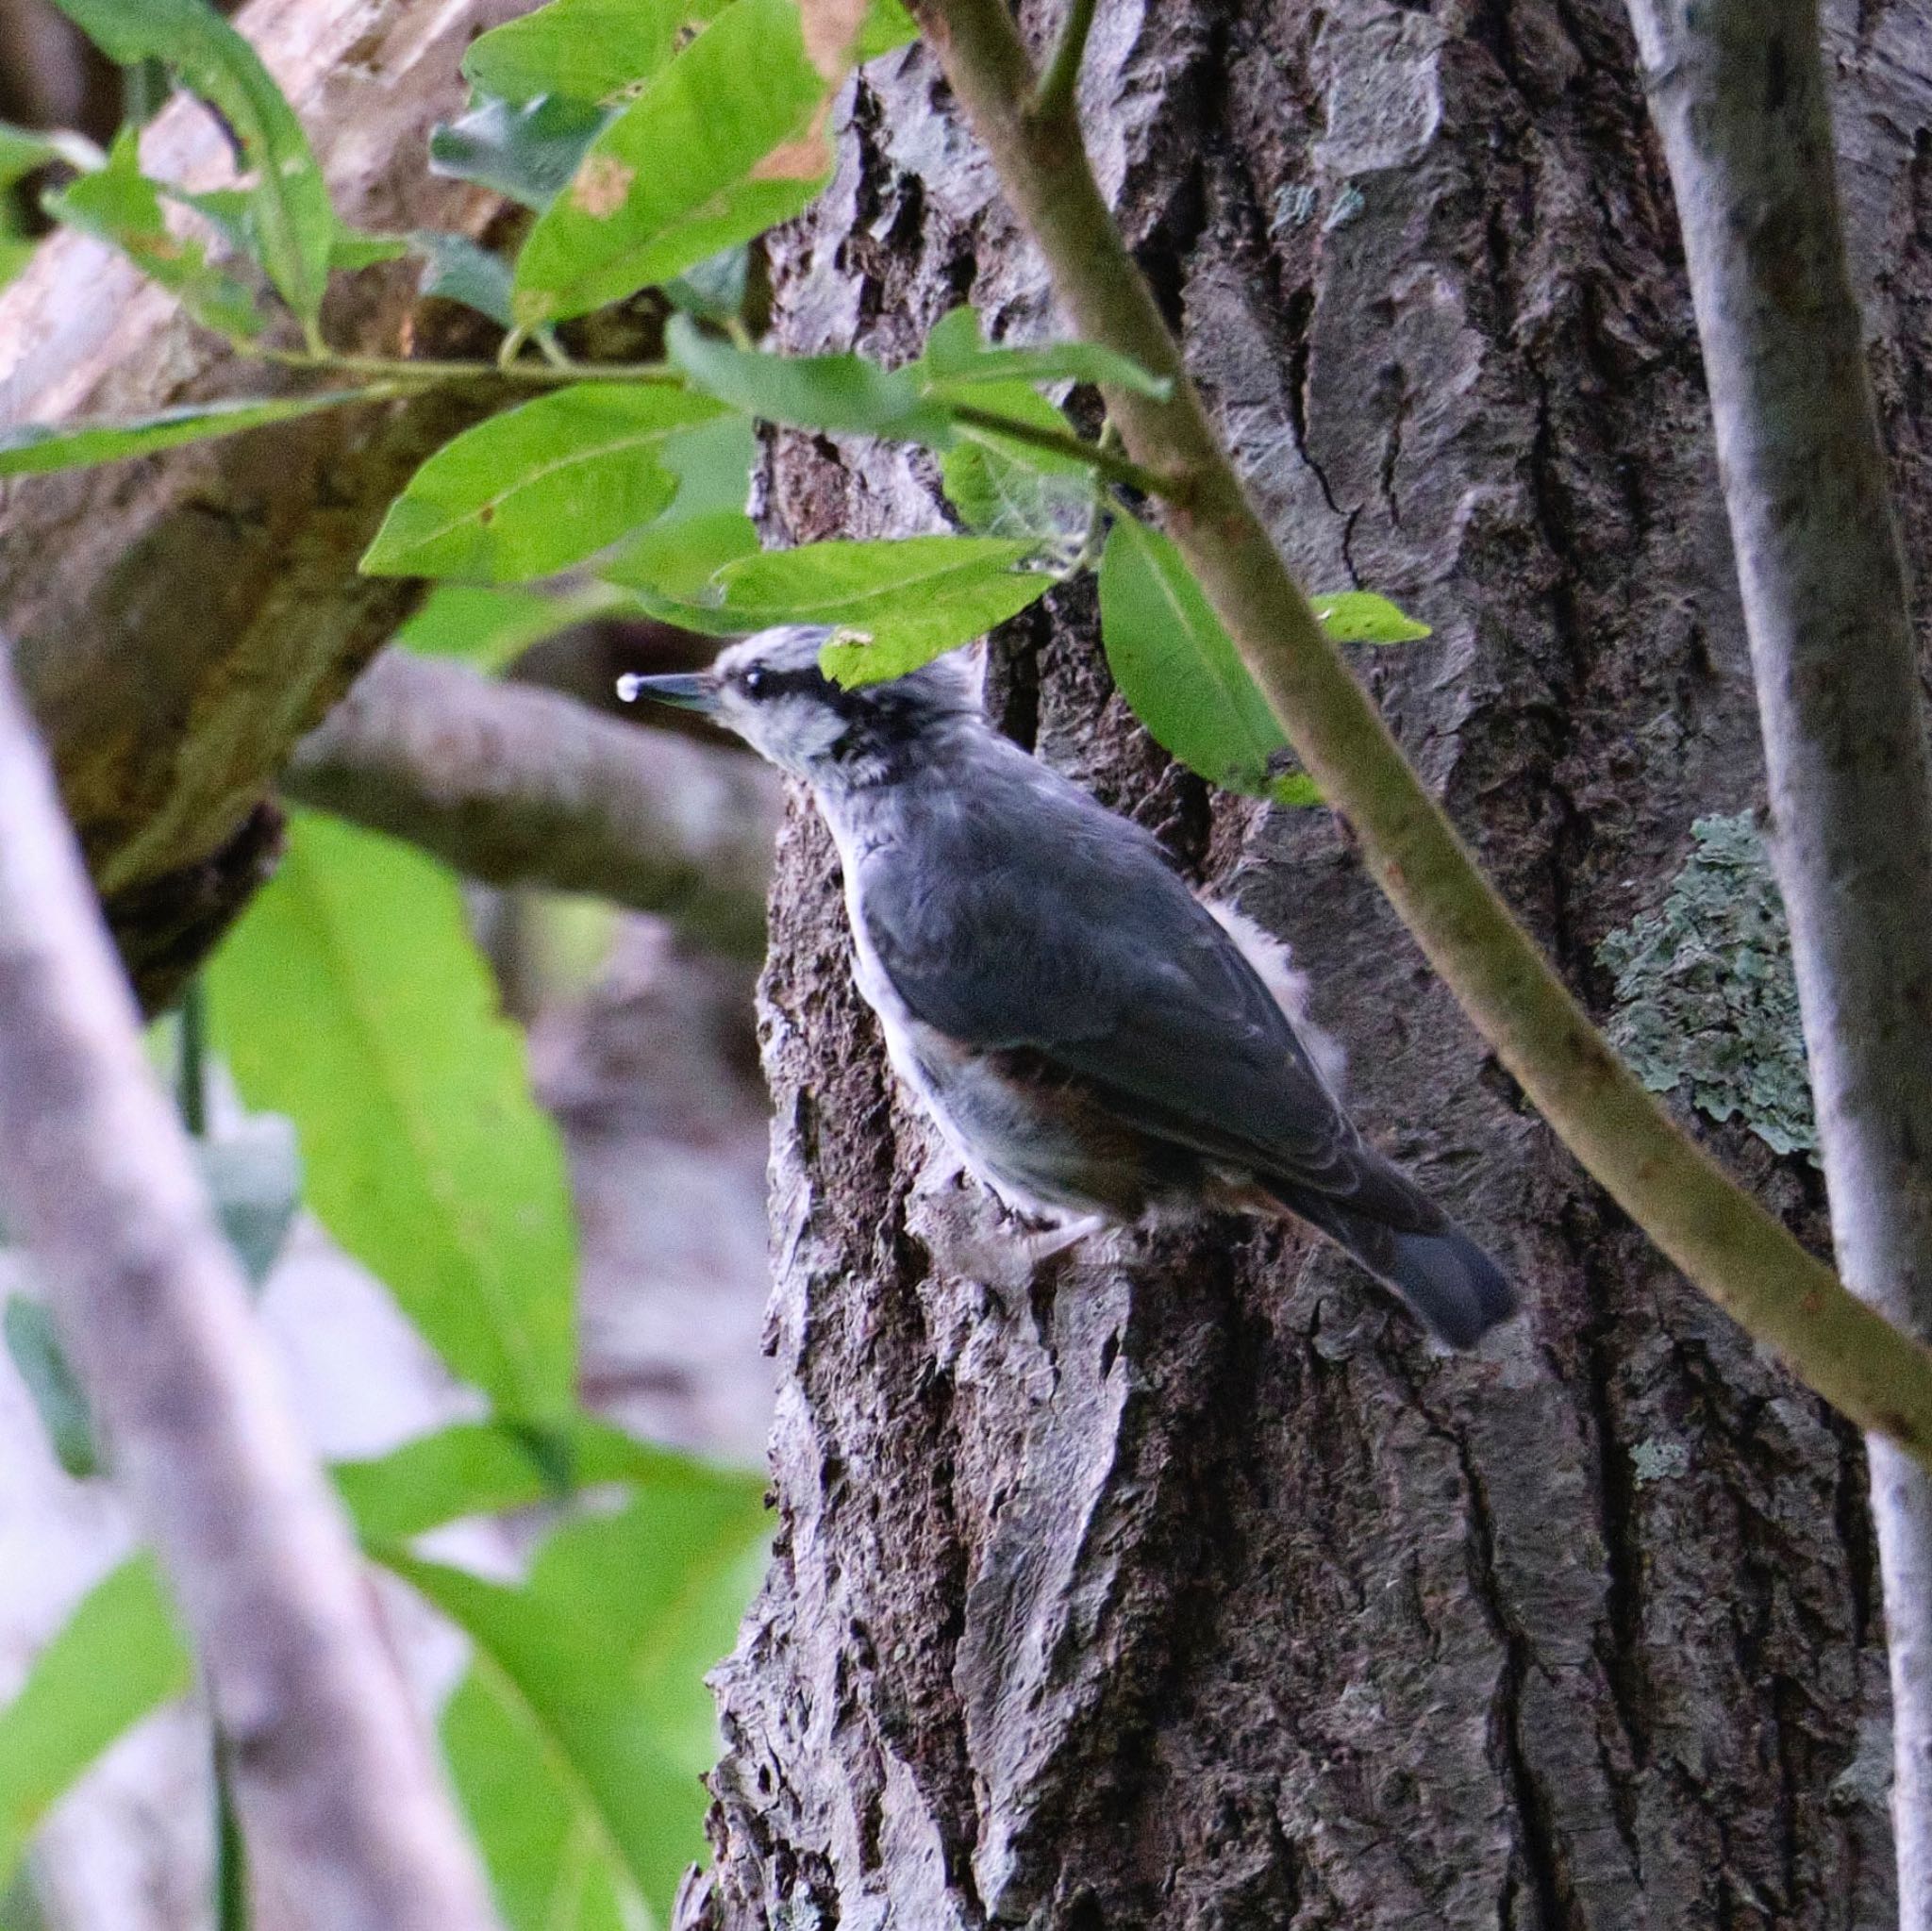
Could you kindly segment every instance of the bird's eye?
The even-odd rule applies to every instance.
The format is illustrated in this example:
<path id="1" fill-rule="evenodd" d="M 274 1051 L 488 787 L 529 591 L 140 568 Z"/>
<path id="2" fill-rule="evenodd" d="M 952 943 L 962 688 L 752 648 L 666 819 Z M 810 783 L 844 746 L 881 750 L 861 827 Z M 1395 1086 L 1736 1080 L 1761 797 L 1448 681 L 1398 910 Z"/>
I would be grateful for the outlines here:
<path id="1" fill-rule="evenodd" d="M 741 687 L 746 695 L 755 698 L 758 696 L 768 680 L 768 674 L 764 667 L 753 666 L 742 673 Z"/>

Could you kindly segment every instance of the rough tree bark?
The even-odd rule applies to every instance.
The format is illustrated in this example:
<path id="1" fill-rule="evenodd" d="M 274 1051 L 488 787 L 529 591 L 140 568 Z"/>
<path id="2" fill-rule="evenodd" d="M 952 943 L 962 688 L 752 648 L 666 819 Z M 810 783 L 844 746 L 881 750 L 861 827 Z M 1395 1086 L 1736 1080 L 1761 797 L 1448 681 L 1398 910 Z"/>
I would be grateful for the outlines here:
<path id="1" fill-rule="evenodd" d="M 1182 863 L 1292 941 L 1352 1057 L 1358 1114 L 1518 1270 L 1532 1307 L 1475 1359 L 1441 1359 L 1329 1252 L 1233 1221 L 1086 1256 L 1031 1289 L 977 1287 L 944 1262 L 974 1196 L 917 1184 L 935 1148 L 891 1089 L 874 1029 L 853 992 L 828 843 L 795 806 L 784 835 L 764 1020 L 776 1107 L 778 1559 L 721 1685 L 728 1754 L 715 1780 L 716 1877 L 687 1899 L 685 1925 L 1136 1926 L 1884 1926 L 1893 1915 L 1882 1639 L 1858 1443 L 1657 1260 L 1556 1148 L 1425 973 L 1329 820 L 1216 799 L 1150 748 L 1108 689 L 1082 596 L 997 641 L 992 697 L 1009 730 L 1161 834 Z M 1362 664 L 1392 723 L 1511 899 L 1600 1012 L 1610 990 L 1595 945 L 1665 893 L 1698 816 L 1762 802 L 1757 723 L 1679 241 L 1621 6 L 1603 0 L 1291 7 L 1105 6 L 1081 89 L 1091 143 L 1138 253 L 1303 580 L 1388 591 L 1437 625 L 1431 642 Z M 1043 280 L 918 50 L 867 70 L 831 196 L 778 254 L 778 302 L 787 345 L 906 352 L 961 297 L 1022 336 L 1048 325 Z M 1932 525 L 1922 393 L 1932 236 L 1932 5 L 1847 5 L 1830 12 L 1843 174 L 1909 546 Z M 938 515 L 922 459 L 793 438 L 775 447 L 770 515 L 796 538 L 919 528 Z M 1813 1240 L 1824 1239 L 1817 1175 L 1734 1127 L 1707 1130 L 1725 1157 Z"/>

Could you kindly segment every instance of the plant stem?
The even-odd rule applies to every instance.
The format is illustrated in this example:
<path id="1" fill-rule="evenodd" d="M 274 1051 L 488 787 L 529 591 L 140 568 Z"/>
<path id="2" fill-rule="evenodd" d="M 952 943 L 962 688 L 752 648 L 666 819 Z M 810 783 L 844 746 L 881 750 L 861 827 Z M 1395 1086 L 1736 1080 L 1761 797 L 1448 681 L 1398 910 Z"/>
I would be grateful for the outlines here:
<path id="1" fill-rule="evenodd" d="M 250 1922 L 246 1850 L 235 1806 L 226 1740 L 217 1728 L 211 1740 L 215 1839 L 214 1895 L 216 1931 L 248 1931 Z"/>
<path id="2" fill-rule="evenodd" d="M 683 374 L 669 363 L 480 362 L 417 360 L 250 346 L 243 351 L 276 365 L 343 375 L 369 376 L 432 386 L 445 383 L 511 381 L 548 389 L 582 382 L 683 384 Z M 949 402 L 945 405 L 954 421 L 1086 465 L 1109 480 L 1158 498 L 1176 499 L 1179 488 L 1174 481 L 1101 445 L 1088 443 L 1071 431 L 1059 432 L 973 406 Z"/>
<path id="3" fill-rule="evenodd" d="M 1932 1468 L 1932 1353 L 1861 1302 L 1684 1135 L 1611 1051 L 1479 870 L 1320 626 L 1219 442 L 1153 296 L 1110 217 L 1070 110 L 1046 119 L 1027 110 L 1037 94 L 1030 59 L 1002 0 L 911 0 L 914 10 L 1021 219 L 1045 255 L 1058 295 L 1079 333 L 1174 381 L 1167 401 L 1111 389 L 1107 401 L 1134 459 L 1182 486 L 1167 524 L 1309 774 L 1357 835 L 1369 869 L 1458 1001 L 1566 1144 L 1685 1274 L 1845 1414 Z"/>
<path id="4" fill-rule="evenodd" d="M 1035 119 L 1049 120 L 1074 115 L 1078 76 L 1097 8 L 1097 0 L 1069 0 L 1068 13 L 1050 63 L 1033 96 L 1031 111 Z"/>
<path id="5" fill-rule="evenodd" d="M 1158 499 L 1178 500 L 1180 490 L 1172 480 L 1118 454 L 1105 441 L 1090 444 L 1072 432 L 1058 432 L 974 406 L 949 403 L 945 406 L 956 423 L 1083 463 L 1109 481 L 1130 487 Z"/>
<path id="6" fill-rule="evenodd" d="M 495 362 L 395 358 L 302 350 L 267 348 L 252 343 L 242 345 L 242 353 L 277 366 L 341 375 L 370 375 L 426 386 L 458 382 L 511 382 L 551 389 L 584 382 L 680 384 L 683 376 L 668 363 L 567 363 L 518 361 L 504 366 Z"/>
<path id="7" fill-rule="evenodd" d="M 206 986 L 199 974 L 188 982 L 177 1015 L 176 1098 L 179 1113 L 188 1133 L 196 1140 L 206 1138 L 208 1126 Z"/>

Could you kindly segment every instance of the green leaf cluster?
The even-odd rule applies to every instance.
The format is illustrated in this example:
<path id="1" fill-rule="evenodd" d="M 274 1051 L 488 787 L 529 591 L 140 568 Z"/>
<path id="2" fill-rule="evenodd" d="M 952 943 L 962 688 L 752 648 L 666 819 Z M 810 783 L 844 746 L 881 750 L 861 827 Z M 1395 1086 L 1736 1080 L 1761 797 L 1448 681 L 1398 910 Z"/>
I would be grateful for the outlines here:
<path id="1" fill-rule="evenodd" d="M 474 93 L 466 113 L 432 136 L 430 164 L 523 202 L 536 217 L 512 258 L 457 235 L 357 236 L 331 210 L 305 136 L 245 42 L 200 0 L 62 0 L 116 59 L 160 59 L 233 123 L 248 174 L 239 188 L 189 194 L 142 176 L 132 133 L 49 201 L 57 215 L 121 246 L 202 320 L 245 344 L 272 325 L 246 283 L 166 221 L 164 198 L 189 205 L 277 291 L 311 335 L 327 273 L 414 251 L 425 292 L 466 304 L 505 328 L 507 358 L 535 336 L 548 362 L 513 371 L 552 389 L 466 431 L 427 459 L 391 508 L 362 568 L 441 583 L 416 637 L 491 664 L 584 613 L 631 610 L 722 636 L 788 623 L 831 626 L 825 671 L 846 682 L 894 676 L 1013 616 L 1067 575 L 1098 564 L 1104 641 L 1119 688 L 1158 741 L 1214 783 L 1291 804 L 1318 798 L 1176 547 L 1115 494 L 1114 483 L 1162 486 L 1077 433 L 1054 397 L 1072 385 L 1162 400 L 1174 379 L 1092 343 L 990 344 L 968 306 L 939 317 L 914 360 L 891 370 L 856 353 L 789 357 L 758 349 L 743 325 L 747 245 L 807 205 L 830 173 L 830 102 L 849 69 L 914 37 L 900 0 L 872 0 L 850 46 L 824 46 L 824 9 L 807 17 L 797 0 L 555 0 L 478 38 L 463 62 Z M 765 554 L 747 513 L 758 424 L 908 441 L 932 449 L 959 534 L 818 543 Z M 0 442 L 0 473 L 108 460 L 392 392 L 413 377 L 400 362 L 388 382 L 291 402 L 213 404 L 141 423 L 18 430 Z M 648 289 L 670 303 L 662 363 L 620 370 L 571 365 L 556 326 Z M 1353 590 L 1317 598 L 1318 616 L 1338 641 L 1387 645 L 1428 633 L 1380 595 Z M 0 171 L 44 161 L 44 143 L 0 141 Z"/>
<path id="2" fill-rule="evenodd" d="M 338 226 L 324 178 L 305 131 L 247 40 L 202 0 L 57 0 L 62 10 L 114 60 L 125 66 L 154 58 L 165 64 L 184 86 L 215 108 L 242 153 L 248 199 L 262 266 L 295 316 L 310 330 L 318 318 Z"/>
<path id="3" fill-rule="evenodd" d="M 412 1585 L 472 1639 L 474 1662 L 441 1716 L 442 1743 L 510 1931 L 592 1931 L 665 1922 L 677 1879 L 701 1848 L 702 1774 L 715 1758 L 718 1740 L 702 1673 L 727 1646 L 764 1562 L 767 1536 L 758 1479 L 641 1444 L 604 1424 L 577 1418 L 543 1444 L 508 1424 L 458 1424 L 334 1473 L 369 1556 Z M 0 1714 L 0 1889 L 4 1889 L 48 1809 L 122 1733 L 190 1690 L 192 1668 L 152 1558 L 138 1555 L 97 1582 L 39 1655 L 23 1689 Z M 575 1507 L 539 1547 L 523 1584 L 491 1583 L 415 1555 L 408 1540 L 456 1521 L 556 1499 L 560 1468 L 581 1487 L 617 1488 L 616 1507 Z"/>

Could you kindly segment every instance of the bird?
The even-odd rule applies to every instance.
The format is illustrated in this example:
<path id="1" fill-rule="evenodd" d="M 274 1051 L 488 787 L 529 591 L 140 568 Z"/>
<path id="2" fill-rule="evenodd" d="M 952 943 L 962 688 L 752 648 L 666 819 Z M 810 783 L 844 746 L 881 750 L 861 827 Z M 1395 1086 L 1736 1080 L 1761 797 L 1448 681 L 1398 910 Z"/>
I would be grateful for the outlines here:
<path id="1" fill-rule="evenodd" d="M 704 672 L 623 677 L 619 693 L 704 713 L 808 788 L 840 855 L 858 989 L 880 1022 L 891 1064 L 963 1164 L 1012 1213 L 1041 1225 L 1037 1259 L 1103 1229 L 1213 1209 L 1297 1218 L 1343 1248 L 1449 1347 L 1468 1347 L 1517 1309 L 1515 1288 L 1498 1265 L 1397 1167 L 1367 1143 L 1341 1100 L 1341 1054 L 1308 1019 L 1305 984 L 1282 946 L 1236 910 L 1197 897 L 1147 829 L 1109 810 L 999 732 L 984 715 L 973 669 L 953 652 L 893 680 L 846 686 L 824 673 L 820 654 L 836 634 L 824 625 L 789 624 L 725 646 Z"/>

